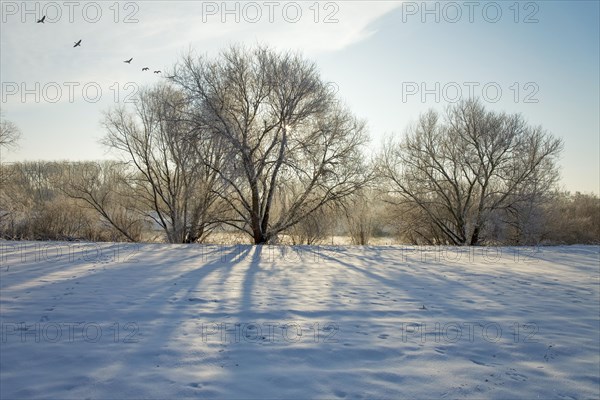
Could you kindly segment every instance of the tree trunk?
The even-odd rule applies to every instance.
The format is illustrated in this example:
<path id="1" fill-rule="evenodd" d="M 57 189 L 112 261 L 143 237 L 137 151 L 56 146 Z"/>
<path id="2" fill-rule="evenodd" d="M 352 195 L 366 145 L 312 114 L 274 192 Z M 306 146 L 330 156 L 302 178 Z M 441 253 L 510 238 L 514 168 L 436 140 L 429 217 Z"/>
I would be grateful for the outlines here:
<path id="1" fill-rule="evenodd" d="M 253 237 L 255 246 L 256 245 L 263 245 L 267 243 L 269 239 L 270 238 L 262 233 L 263 232 L 258 231 L 254 231 Z"/>
<path id="2" fill-rule="evenodd" d="M 470 245 L 473 246 L 475 246 L 479 244 L 480 227 L 478 226 L 476 226 L 471 237 Z"/>

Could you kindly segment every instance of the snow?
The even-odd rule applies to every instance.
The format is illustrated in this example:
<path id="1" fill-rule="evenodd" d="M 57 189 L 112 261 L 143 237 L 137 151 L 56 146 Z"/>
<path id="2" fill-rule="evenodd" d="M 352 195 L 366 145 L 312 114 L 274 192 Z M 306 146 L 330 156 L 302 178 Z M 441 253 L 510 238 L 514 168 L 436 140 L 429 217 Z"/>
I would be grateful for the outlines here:
<path id="1" fill-rule="evenodd" d="M 232 399 L 311 398 L 394 399 L 415 398 L 470 399 L 600 398 L 600 246 L 577 246 L 528 248 L 374 247 L 277 247 L 35 242 L 0 242 L 0 398 L 120 399 L 131 398 L 221 398 Z"/>

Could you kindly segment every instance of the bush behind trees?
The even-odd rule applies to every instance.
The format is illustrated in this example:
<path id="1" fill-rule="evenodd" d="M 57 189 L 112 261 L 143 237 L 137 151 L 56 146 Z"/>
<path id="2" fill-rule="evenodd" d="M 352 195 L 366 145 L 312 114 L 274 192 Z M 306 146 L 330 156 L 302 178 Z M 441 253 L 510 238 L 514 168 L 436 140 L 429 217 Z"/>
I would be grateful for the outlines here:
<path id="1" fill-rule="evenodd" d="M 0 237 L 15 240 L 64 240 L 119 241 L 123 237 L 105 220 L 101 219 L 97 213 L 85 203 L 70 197 L 64 192 L 65 182 L 73 181 L 73 173 L 97 168 L 95 162 L 77 163 L 36 161 L 0 165 L 1 173 L 7 178 L 0 186 Z"/>

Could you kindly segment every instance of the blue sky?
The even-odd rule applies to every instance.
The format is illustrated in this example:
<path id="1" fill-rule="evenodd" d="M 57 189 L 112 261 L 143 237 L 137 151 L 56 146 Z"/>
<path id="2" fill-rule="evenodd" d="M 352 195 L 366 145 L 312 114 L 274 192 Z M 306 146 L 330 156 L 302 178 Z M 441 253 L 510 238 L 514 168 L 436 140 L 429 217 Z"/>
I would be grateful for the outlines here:
<path id="1" fill-rule="evenodd" d="M 98 142 L 104 133 L 100 124 L 102 112 L 134 93 L 137 88 L 162 79 L 152 70 L 166 70 L 190 49 L 211 55 L 232 43 L 266 43 L 276 48 L 299 50 L 318 64 L 324 78 L 357 115 L 367 120 L 374 150 L 380 147 L 385 136 L 402 134 L 408 125 L 429 108 L 443 109 L 447 102 L 474 92 L 491 109 L 523 114 L 532 125 L 540 125 L 566 142 L 561 160 L 563 189 L 600 193 L 600 108 L 599 1 L 487 2 L 427 2 L 374 1 L 300 2 L 202 2 L 198 1 L 74 2 L 71 9 L 62 2 L 1 2 L 0 75 L 4 117 L 16 123 L 24 133 L 19 150 L 2 153 L 2 161 L 67 159 L 74 160 L 112 158 Z M 47 18 L 43 25 L 34 22 L 45 10 Z M 72 48 L 75 41 L 82 39 L 82 47 Z M 141 72 L 142 66 L 150 67 L 151 72 Z M 122 62 L 133 57 L 131 66 Z"/>

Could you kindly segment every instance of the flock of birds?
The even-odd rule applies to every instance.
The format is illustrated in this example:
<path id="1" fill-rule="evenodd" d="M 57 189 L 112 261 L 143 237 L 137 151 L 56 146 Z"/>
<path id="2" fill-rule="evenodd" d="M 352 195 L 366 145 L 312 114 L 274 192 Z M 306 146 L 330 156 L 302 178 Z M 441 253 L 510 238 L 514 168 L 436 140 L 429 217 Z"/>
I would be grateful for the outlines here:
<path id="1" fill-rule="evenodd" d="M 74 42 L 74 48 L 77 47 L 81 47 L 82 38 L 76 42 Z M 41 17 L 43 18 L 38 19 L 36 23 L 45 23 L 46 16 L 45 15 Z M 123 61 L 124 63 L 131 64 L 133 57 L 131 58 Z M 149 67 L 143 67 L 141 72 L 149 71 Z M 160 70 L 154 70 L 153 73 L 156 74 L 160 74 L 163 72 Z M 170 77 L 168 78 L 172 78 L 174 77 Z"/>

